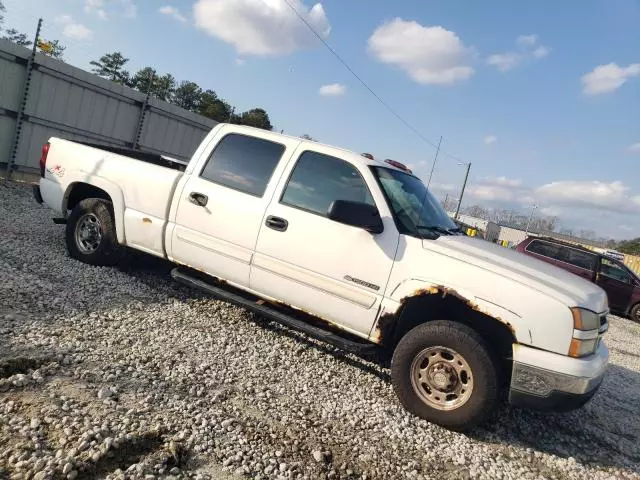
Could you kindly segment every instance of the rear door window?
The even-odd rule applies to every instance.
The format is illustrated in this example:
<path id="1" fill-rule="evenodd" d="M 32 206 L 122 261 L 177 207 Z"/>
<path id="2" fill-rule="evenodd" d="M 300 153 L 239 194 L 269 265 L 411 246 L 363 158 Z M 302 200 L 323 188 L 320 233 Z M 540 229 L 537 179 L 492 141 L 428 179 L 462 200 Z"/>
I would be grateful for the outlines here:
<path id="1" fill-rule="evenodd" d="M 526 247 L 526 251 L 550 258 L 556 260 L 563 261 L 563 252 L 564 248 L 562 246 L 544 241 L 538 240 L 534 240 Z"/>
<path id="2" fill-rule="evenodd" d="M 578 267 L 592 271 L 595 269 L 597 259 L 596 255 L 581 251 L 570 248 L 566 248 L 566 257 L 564 261 Z"/>
<path id="3" fill-rule="evenodd" d="M 284 145 L 259 138 L 238 134 L 227 134 L 216 146 L 200 175 L 204 179 L 241 192 L 260 197 L 264 194 L 268 183 L 285 150 Z"/>
<path id="4" fill-rule="evenodd" d="M 617 263 L 606 258 L 602 258 L 601 263 L 600 269 L 600 273 L 605 276 L 619 281 L 625 283 L 631 283 L 631 276 L 624 267 Z"/>

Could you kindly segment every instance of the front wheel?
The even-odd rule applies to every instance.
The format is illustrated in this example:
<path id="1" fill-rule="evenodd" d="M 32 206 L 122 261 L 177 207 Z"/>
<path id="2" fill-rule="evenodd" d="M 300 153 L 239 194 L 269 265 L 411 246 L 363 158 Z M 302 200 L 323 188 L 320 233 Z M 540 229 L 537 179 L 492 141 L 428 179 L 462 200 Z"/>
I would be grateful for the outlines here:
<path id="1" fill-rule="evenodd" d="M 67 221 L 66 232 L 66 246 L 70 256 L 85 263 L 98 266 L 108 266 L 115 265 L 120 260 L 122 253 L 122 248 L 117 241 L 113 209 L 111 202 L 95 198 L 89 198 L 81 201 L 74 207 Z"/>
<path id="2" fill-rule="evenodd" d="M 630 313 L 630 318 L 634 321 L 640 323 L 640 303 L 638 303 L 631 308 Z"/>
<path id="3" fill-rule="evenodd" d="M 468 326 L 453 321 L 431 321 L 413 328 L 400 340 L 393 354 L 391 369 L 392 384 L 401 403 L 410 412 L 431 422 L 452 430 L 460 431 L 467 430 L 480 423 L 490 414 L 497 404 L 499 396 L 500 374 L 498 364 L 482 337 Z"/>

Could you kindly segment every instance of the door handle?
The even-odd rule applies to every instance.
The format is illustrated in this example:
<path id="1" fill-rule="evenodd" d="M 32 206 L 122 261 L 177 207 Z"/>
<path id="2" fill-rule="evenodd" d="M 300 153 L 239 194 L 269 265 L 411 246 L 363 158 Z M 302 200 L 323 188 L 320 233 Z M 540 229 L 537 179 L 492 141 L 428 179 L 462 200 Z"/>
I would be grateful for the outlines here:
<path id="1" fill-rule="evenodd" d="M 189 195 L 188 200 L 192 203 L 198 206 L 202 207 L 206 206 L 208 202 L 208 196 L 201 193 L 195 192 L 191 192 Z"/>
<path id="2" fill-rule="evenodd" d="M 288 222 L 284 219 L 279 217 L 272 216 L 268 216 L 265 223 L 266 226 L 274 230 L 283 232 L 287 230 L 288 226 Z"/>

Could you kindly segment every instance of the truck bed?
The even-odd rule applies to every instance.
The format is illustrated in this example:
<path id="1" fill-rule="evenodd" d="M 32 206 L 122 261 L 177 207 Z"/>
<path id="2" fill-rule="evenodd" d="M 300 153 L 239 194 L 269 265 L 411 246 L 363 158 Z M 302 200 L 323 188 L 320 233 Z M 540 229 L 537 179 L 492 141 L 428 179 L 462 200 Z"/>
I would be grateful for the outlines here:
<path id="1" fill-rule="evenodd" d="M 75 143 L 117 154 L 148 163 L 184 172 L 189 162 L 177 159 L 164 155 L 151 152 L 146 152 L 141 150 L 118 147 L 88 142 L 74 140 Z"/>

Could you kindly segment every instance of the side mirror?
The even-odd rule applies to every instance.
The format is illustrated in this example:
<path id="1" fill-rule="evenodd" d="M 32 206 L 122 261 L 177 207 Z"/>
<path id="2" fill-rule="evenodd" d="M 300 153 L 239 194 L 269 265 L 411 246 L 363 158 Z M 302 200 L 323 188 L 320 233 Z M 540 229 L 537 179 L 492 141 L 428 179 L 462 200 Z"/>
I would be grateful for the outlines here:
<path id="1" fill-rule="evenodd" d="M 382 233 L 384 229 L 382 220 L 376 207 L 365 203 L 343 200 L 334 200 L 328 210 L 328 218 L 337 222 L 356 227 L 361 228 L 371 233 L 377 234 Z"/>

